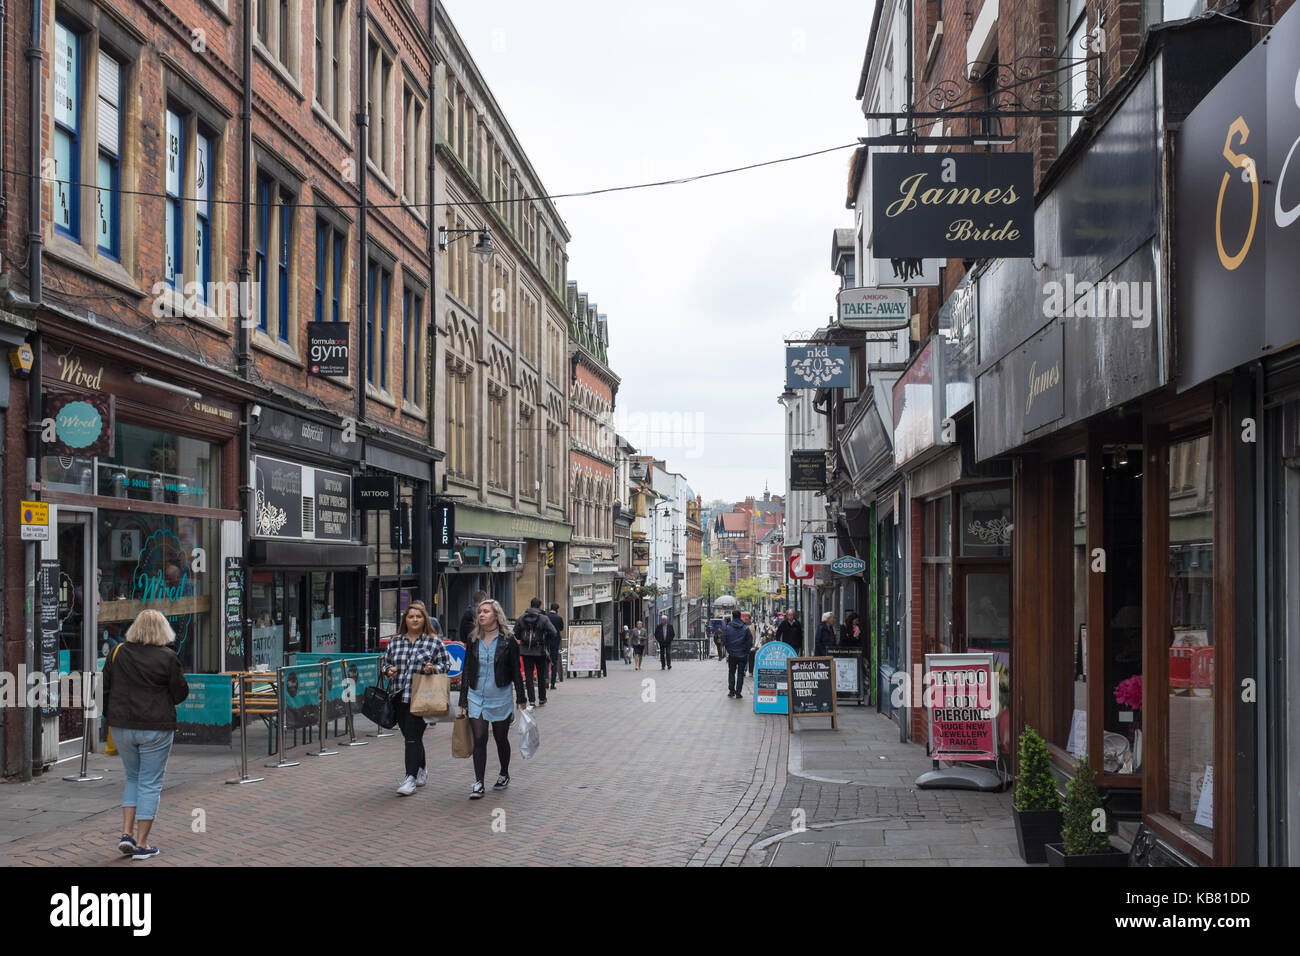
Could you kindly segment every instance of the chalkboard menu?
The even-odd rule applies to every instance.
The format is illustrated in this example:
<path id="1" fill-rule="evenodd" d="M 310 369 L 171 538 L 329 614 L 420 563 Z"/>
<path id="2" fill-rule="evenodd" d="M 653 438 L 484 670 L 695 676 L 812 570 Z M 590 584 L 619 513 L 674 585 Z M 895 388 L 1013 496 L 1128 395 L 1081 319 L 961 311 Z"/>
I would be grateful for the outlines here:
<path id="1" fill-rule="evenodd" d="M 833 728 L 838 729 L 835 695 L 835 667 L 833 659 L 829 657 L 791 658 L 787 661 L 789 687 L 790 715 L 791 727 L 795 716 L 821 715 L 831 717 Z"/>
<path id="2" fill-rule="evenodd" d="M 244 666 L 245 651 L 244 644 L 244 601 L 245 569 L 243 557 L 227 557 L 225 563 L 224 586 L 225 614 L 225 669 L 230 670 L 242 670 Z"/>
<path id="3" fill-rule="evenodd" d="M 40 667 L 46 678 L 49 689 L 49 702 L 54 705 L 42 708 L 43 715 L 49 717 L 59 714 L 58 702 L 59 642 L 60 621 L 58 601 L 59 563 L 57 559 L 42 559 L 39 576 L 41 643 Z"/>

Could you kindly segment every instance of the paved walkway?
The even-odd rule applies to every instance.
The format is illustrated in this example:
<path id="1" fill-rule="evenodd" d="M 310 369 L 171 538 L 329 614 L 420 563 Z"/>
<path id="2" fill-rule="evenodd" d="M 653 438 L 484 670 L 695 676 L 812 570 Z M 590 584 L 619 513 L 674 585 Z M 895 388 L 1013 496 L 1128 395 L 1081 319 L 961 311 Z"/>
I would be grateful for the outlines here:
<path id="1" fill-rule="evenodd" d="M 869 708 L 846 707 L 840 710 L 840 731 L 830 731 L 827 718 L 795 722 L 799 728 L 790 742 L 789 775 L 778 805 L 744 858 L 744 866 L 1020 866 L 1012 814 L 1012 794 L 953 790 L 919 790 L 913 781 L 932 766 L 921 746 L 898 742 L 898 726 Z"/>
<path id="2" fill-rule="evenodd" d="M 739 703 L 726 697 L 724 665 L 715 661 L 679 662 L 668 672 L 648 663 L 639 674 L 616 660 L 607 678 L 568 679 L 537 712 L 543 744 L 537 757 L 524 762 L 515 750 L 510 790 L 470 802 L 471 764 L 450 757 L 449 724 L 444 723 L 426 733 L 431 781 L 409 798 L 394 794 L 401 775 L 401 737 L 389 737 L 321 759 L 305 756 L 305 746 L 289 752 L 300 767 L 265 770 L 265 733 L 254 734 L 249 771 L 267 780 L 237 787 L 223 784 L 235 771 L 236 750 L 183 747 L 172 759 L 155 834 L 164 854 L 150 866 L 398 864 L 547 865 L 715 865 L 739 863 L 781 797 L 787 757 L 787 735 L 783 718 L 753 716 L 751 699 Z M 70 761 L 32 782 L 0 786 L 0 865 L 133 865 L 117 853 L 121 767 L 117 758 L 95 756 L 90 763 L 107 778 L 99 783 L 71 784 L 60 779 L 78 768 Z M 489 744 L 488 783 L 497 773 L 495 749 Z"/>

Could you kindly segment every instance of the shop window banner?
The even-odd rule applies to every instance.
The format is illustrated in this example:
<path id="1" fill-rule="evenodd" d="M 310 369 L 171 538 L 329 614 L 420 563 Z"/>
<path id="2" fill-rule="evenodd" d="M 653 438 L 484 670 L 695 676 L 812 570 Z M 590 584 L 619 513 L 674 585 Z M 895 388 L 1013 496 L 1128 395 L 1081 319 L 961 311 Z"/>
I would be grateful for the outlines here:
<path id="1" fill-rule="evenodd" d="M 113 395 L 100 392 L 86 395 L 78 395 L 51 391 L 44 395 L 44 416 L 54 421 L 54 435 L 43 434 L 46 455 L 112 458 L 114 452 L 115 420 L 115 400 Z"/>

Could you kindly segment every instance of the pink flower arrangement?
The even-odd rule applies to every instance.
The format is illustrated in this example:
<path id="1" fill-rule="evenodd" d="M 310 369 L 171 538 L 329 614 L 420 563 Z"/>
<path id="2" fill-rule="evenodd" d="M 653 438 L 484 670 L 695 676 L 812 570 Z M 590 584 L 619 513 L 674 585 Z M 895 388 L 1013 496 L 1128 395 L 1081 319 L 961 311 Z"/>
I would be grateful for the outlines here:
<path id="1" fill-rule="evenodd" d="M 1136 674 L 1122 681 L 1116 686 L 1114 693 L 1115 700 L 1121 706 L 1128 707 L 1134 710 L 1140 710 L 1142 706 L 1142 674 Z"/>

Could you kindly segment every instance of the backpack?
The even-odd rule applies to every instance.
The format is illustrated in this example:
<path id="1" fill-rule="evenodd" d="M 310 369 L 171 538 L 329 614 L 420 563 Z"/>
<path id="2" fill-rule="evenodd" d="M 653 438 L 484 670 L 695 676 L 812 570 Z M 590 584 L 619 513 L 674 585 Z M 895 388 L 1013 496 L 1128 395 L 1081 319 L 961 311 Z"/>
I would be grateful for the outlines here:
<path id="1" fill-rule="evenodd" d="M 539 625 L 538 619 L 534 618 L 535 623 L 530 628 L 525 622 L 525 627 L 520 636 L 519 641 L 522 648 L 529 650 L 540 650 L 545 648 L 545 635 Z"/>

